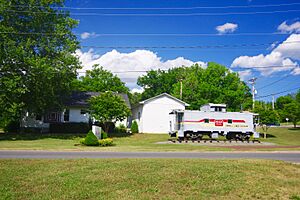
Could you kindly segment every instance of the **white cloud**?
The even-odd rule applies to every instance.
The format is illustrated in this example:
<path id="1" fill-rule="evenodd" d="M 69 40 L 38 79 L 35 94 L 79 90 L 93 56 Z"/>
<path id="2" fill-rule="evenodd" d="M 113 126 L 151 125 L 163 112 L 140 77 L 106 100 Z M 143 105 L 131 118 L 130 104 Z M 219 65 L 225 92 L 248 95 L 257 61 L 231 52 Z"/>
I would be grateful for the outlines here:
<path id="1" fill-rule="evenodd" d="M 134 88 L 129 92 L 134 93 L 141 93 L 145 90 L 142 88 Z"/>
<path id="2" fill-rule="evenodd" d="M 292 34 L 282 43 L 277 46 L 274 50 L 274 52 L 279 52 L 281 53 L 283 57 L 288 57 L 292 59 L 299 60 L 300 60 L 300 34 Z"/>
<path id="3" fill-rule="evenodd" d="M 300 67 L 296 67 L 292 72 L 291 74 L 296 75 L 300 75 Z"/>
<path id="4" fill-rule="evenodd" d="M 288 25 L 286 21 L 283 22 L 279 25 L 277 29 L 281 32 L 284 33 L 300 33 L 300 22 L 298 21 L 293 23 L 289 25 Z"/>
<path id="5" fill-rule="evenodd" d="M 241 79 L 241 80 L 245 81 L 246 80 L 252 75 L 252 72 L 249 68 L 248 70 L 240 71 L 238 72 L 239 76 Z"/>
<path id="6" fill-rule="evenodd" d="M 102 55 L 94 53 L 93 49 L 91 49 L 86 52 L 82 52 L 81 50 L 77 50 L 76 53 L 82 63 L 83 67 L 80 71 L 85 71 L 91 69 L 93 65 L 98 64 L 106 69 L 111 71 L 118 75 L 122 80 L 132 87 L 134 87 L 137 79 L 140 75 L 146 74 L 146 72 L 136 72 L 118 73 L 116 72 L 129 71 L 148 71 L 152 69 L 160 69 L 165 70 L 176 67 L 185 66 L 190 66 L 195 63 L 197 63 L 201 66 L 206 67 L 208 63 L 200 62 L 202 61 L 194 62 L 181 57 L 171 60 L 164 61 L 159 57 L 154 52 L 146 50 L 137 50 L 133 52 L 127 53 L 123 53 L 113 50 Z"/>
<path id="7" fill-rule="evenodd" d="M 81 39 L 87 39 L 91 37 L 95 37 L 97 35 L 93 32 L 91 33 L 87 32 L 83 32 L 80 36 L 81 36 Z"/>
<path id="8" fill-rule="evenodd" d="M 222 25 L 216 27 L 216 30 L 221 34 L 227 33 L 231 33 L 235 31 L 238 27 L 238 25 L 233 23 L 226 23 Z"/>
<path id="9" fill-rule="evenodd" d="M 241 56 L 237 58 L 232 62 L 231 67 L 250 68 L 254 68 L 262 73 L 262 75 L 266 76 L 270 75 L 275 72 L 291 70 L 291 66 L 298 66 L 298 63 L 293 60 L 300 60 L 300 45 L 294 42 L 296 41 L 300 41 L 300 34 L 292 34 L 282 43 L 280 44 L 267 55 L 260 54 L 255 56 Z M 255 68 L 256 67 L 266 67 L 269 66 L 282 66 L 284 67 L 262 68 Z M 299 73 L 295 69 L 292 73 L 293 74 Z"/>

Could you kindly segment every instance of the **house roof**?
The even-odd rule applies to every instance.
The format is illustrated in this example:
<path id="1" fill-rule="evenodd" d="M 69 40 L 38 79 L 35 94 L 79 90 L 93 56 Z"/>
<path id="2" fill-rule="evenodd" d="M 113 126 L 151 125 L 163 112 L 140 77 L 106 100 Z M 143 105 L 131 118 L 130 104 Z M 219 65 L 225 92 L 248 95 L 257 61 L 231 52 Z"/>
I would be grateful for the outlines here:
<path id="1" fill-rule="evenodd" d="M 100 92 L 72 92 L 71 96 L 65 104 L 67 105 L 65 106 L 88 107 L 88 99 L 94 96 L 96 96 L 100 95 Z M 130 102 L 127 94 L 123 93 L 116 93 L 114 94 L 118 95 L 123 98 L 123 99 L 128 107 L 131 108 Z"/>
<path id="2" fill-rule="evenodd" d="M 205 104 L 202 106 L 209 105 L 211 107 L 226 107 L 226 104 L 221 104 L 207 103 L 209 104 Z"/>
<path id="3" fill-rule="evenodd" d="M 185 105 L 185 106 L 189 106 L 190 105 L 185 102 L 167 93 L 163 93 L 159 95 L 153 97 L 140 102 L 138 103 L 143 104 L 144 104 L 153 100 L 157 99 L 161 97 L 166 96 Z"/>

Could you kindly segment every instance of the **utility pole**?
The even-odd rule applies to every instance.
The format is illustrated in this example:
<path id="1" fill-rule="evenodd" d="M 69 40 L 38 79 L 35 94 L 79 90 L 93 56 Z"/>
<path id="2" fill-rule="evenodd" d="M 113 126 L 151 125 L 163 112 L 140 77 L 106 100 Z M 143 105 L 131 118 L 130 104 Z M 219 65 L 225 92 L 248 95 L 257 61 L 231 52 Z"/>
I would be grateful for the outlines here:
<path id="1" fill-rule="evenodd" d="M 182 83 L 182 79 L 180 79 L 180 100 L 182 100 L 182 91 L 183 87 Z"/>
<path id="2" fill-rule="evenodd" d="M 272 108 L 274 111 L 275 107 L 275 98 L 273 93 L 272 95 Z"/>
<path id="3" fill-rule="evenodd" d="M 256 78 L 253 77 L 253 78 L 249 80 L 249 82 L 252 86 L 252 102 L 253 100 L 252 104 L 252 108 L 254 111 L 255 105 L 255 95 L 256 91 L 254 85 L 255 87 L 255 81 L 258 79 Z"/>

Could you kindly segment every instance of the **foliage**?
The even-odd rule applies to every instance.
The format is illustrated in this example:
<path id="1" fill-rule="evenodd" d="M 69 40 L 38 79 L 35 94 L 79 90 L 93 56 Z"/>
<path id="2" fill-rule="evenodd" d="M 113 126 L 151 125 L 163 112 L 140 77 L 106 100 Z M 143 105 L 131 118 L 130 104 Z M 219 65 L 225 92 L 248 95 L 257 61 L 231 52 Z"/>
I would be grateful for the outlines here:
<path id="1" fill-rule="evenodd" d="M 99 140 L 99 146 L 113 146 L 114 144 L 113 143 L 113 139 L 111 138 L 105 138 L 107 139 L 103 139 Z"/>
<path id="2" fill-rule="evenodd" d="M 130 104 L 133 106 L 137 105 L 142 99 L 142 94 L 140 93 L 134 92 L 136 93 L 128 93 L 129 101 L 130 99 Z"/>
<path id="3" fill-rule="evenodd" d="M 0 86 L 1 90 L 0 97 L 0 121 L 5 121 L 5 125 L 11 120 L 19 120 L 25 111 L 38 114 L 51 109 L 57 109 L 62 108 L 64 99 L 71 90 L 71 83 L 76 77 L 76 70 L 80 68 L 78 60 L 74 55 L 75 51 L 79 46 L 76 36 L 72 33 L 72 29 L 76 27 L 79 22 L 69 17 L 69 13 L 55 7 L 63 6 L 63 0 L 34 1 L 22 0 L 12 0 L 10 1 L 0 0 L 0 31 L 9 33 L 7 34 L 0 34 Z M 16 10 L 17 8 L 18 12 L 7 12 L 7 10 Z M 29 34 L 31 33 L 46 33 L 44 34 Z M 16 34 L 18 33 L 30 33 L 28 34 Z"/>
<path id="4" fill-rule="evenodd" d="M 89 146 L 98 146 L 99 144 L 99 142 L 97 138 L 93 133 L 91 130 L 90 130 L 84 140 L 85 141 L 82 141 L 84 145 Z"/>
<path id="5" fill-rule="evenodd" d="M 131 112 L 122 97 L 119 96 L 119 95 L 112 92 L 105 92 L 103 93 L 102 93 L 98 96 L 92 97 L 89 101 L 90 106 L 91 114 L 95 119 L 104 124 L 104 132 L 108 132 L 109 127 L 108 127 L 106 122 L 112 122 L 121 121 L 123 120 L 131 114 Z"/>
<path id="6" fill-rule="evenodd" d="M 276 105 L 276 109 L 283 109 L 285 104 L 291 103 L 293 100 L 293 99 L 292 95 L 285 95 L 287 96 L 282 96 L 277 98 L 276 100 L 276 104 L 274 105 Z"/>
<path id="7" fill-rule="evenodd" d="M 134 133 L 139 133 L 138 124 L 136 121 L 133 121 L 131 127 L 131 131 L 134 135 Z"/>
<path id="8" fill-rule="evenodd" d="M 10 120 L 6 125 L 3 130 L 5 131 L 3 132 L 10 133 L 16 133 L 20 131 L 20 125 L 19 121 Z"/>
<path id="9" fill-rule="evenodd" d="M 120 126 L 115 127 L 115 132 L 118 133 L 126 133 L 127 131 L 126 126 L 123 124 L 118 125 Z"/>
<path id="10" fill-rule="evenodd" d="M 280 96 L 282 97 L 277 98 L 276 103 L 276 108 L 278 111 L 280 117 L 280 121 L 282 122 L 286 122 L 286 118 L 290 119 L 289 120 L 289 121 L 293 122 L 295 128 L 297 124 L 297 123 L 300 119 L 300 90 L 297 90 L 299 91 L 295 94 L 289 94 L 285 96 Z"/>
<path id="11" fill-rule="evenodd" d="M 121 81 L 120 78 L 108 71 L 99 66 L 95 65 L 92 70 L 87 70 L 85 76 L 81 76 L 78 80 L 74 81 L 75 88 L 80 91 L 84 91 L 103 92 L 110 91 L 124 93 L 129 93 L 129 91 L 124 82 Z"/>
<path id="12" fill-rule="evenodd" d="M 73 122 L 74 123 L 68 122 L 70 123 L 51 123 L 49 129 L 50 133 L 85 133 L 89 131 L 90 129 L 90 127 L 88 123 L 82 123 L 84 122 L 79 123 Z"/>
<path id="13" fill-rule="evenodd" d="M 180 80 L 182 80 L 183 89 L 182 100 L 190 104 L 192 109 L 199 109 L 200 106 L 206 103 L 226 103 L 229 110 L 236 111 L 240 110 L 241 108 L 248 109 L 251 104 L 251 97 L 250 88 L 245 83 L 241 81 L 237 73 L 232 72 L 224 66 L 210 62 L 206 69 L 205 69 L 196 64 L 190 67 L 182 67 L 170 69 L 167 72 L 159 70 L 155 71 L 153 70 L 149 72 L 144 76 L 138 78 L 138 85 L 144 88 L 144 92 L 142 94 L 142 99 L 146 99 L 165 92 L 171 94 L 180 99 Z"/>
<path id="14" fill-rule="evenodd" d="M 283 116 L 287 117 L 292 122 L 293 122 L 295 128 L 297 124 L 297 123 L 300 119 L 300 103 L 294 100 L 293 102 L 289 103 L 284 105 L 283 112 Z"/>
<path id="15" fill-rule="evenodd" d="M 108 138 L 108 134 L 104 131 L 101 131 L 101 139 L 105 139 Z"/>

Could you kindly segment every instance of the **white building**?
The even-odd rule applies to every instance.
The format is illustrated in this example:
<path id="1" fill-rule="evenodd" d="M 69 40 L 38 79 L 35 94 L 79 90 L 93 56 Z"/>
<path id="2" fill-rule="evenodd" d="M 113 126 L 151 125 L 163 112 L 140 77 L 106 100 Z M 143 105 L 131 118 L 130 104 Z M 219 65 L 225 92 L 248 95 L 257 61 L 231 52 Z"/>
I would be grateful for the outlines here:
<path id="1" fill-rule="evenodd" d="M 41 116 L 37 116 L 33 114 L 27 113 L 21 121 L 21 127 L 26 128 L 40 128 L 48 132 L 50 124 L 58 123 L 62 124 L 73 123 L 90 123 L 92 119 L 88 111 L 89 106 L 88 103 L 88 99 L 94 96 L 97 96 L 101 93 L 97 92 L 73 92 L 67 102 L 64 103 L 66 108 L 62 111 L 55 111 L 47 112 L 47 114 Z M 117 93 L 116 94 L 123 98 L 128 107 L 131 108 L 131 106 L 127 94 Z M 128 119 L 126 119 L 121 122 L 118 122 L 117 125 L 122 124 L 127 127 L 129 124 Z"/>
<path id="2" fill-rule="evenodd" d="M 180 109 L 185 110 L 185 106 L 189 106 L 190 105 L 166 93 L 164 93 L 159 95 L 143 101 L 138 104 L 132 108 L 132 120 L 137 121 L 140 133 L 168 133 L 170 130 L 170 121 L 169 114 L 172 110 L 176 109 Z"/>

